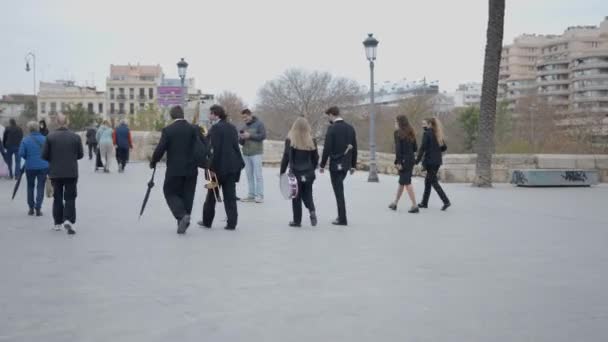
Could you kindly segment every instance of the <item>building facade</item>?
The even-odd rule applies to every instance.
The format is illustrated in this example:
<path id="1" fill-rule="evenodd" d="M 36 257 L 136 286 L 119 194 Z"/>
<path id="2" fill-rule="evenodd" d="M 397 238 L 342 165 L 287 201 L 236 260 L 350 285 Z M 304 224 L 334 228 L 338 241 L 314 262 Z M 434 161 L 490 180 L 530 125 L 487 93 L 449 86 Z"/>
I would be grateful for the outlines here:
<path id="1" fill-rule="evenodd" d="M 107 112 L 110 117 L 123 117 L 128 114 L 136 114 L 138 111 L 143 110 L 150 105 L 157 105 L 157 89 L 161 82 L 163 77 L 162 68 L 158 65 L 129 65 L 110 65 L 110 74 L 106 81 L 106 102 L 108 107 Z"/>
<path id="2" fill-rule="evenodd" d="M 40 82 L 39 90 L 37 100 L 38 117 L 41 119 L 58 114 L 65 114 L 70 107 L 80 104 L 91 114 L 96 114 L 103 117 L 106 115 L 105 94 L 94 87 L 86 87 L 78 86 L 72 81 L 57 81 L 53 83 L 47 82 Z"/>
<path id="3" fill-rule="evenodd" d="M 11 119 L 17 119 L 21 114 L 25 110 L 28 103 L 36 103 L 36 96 L 32 95 L 18 94 L 11 94 L 5 95 L 0 99 L 0 124 L 7 123 Z"/>
<path id="4" fill-rule="evenodd" d="M 481 100 L 481 90 L 482 84 L 478 82 L 470 82 L 468 83 L 464 83 L 459 85 L 456 91 L 450 94 L 454 101 L 454 107 L 459 108 L 466 107 L 475 106 L 479 107 Z"/>

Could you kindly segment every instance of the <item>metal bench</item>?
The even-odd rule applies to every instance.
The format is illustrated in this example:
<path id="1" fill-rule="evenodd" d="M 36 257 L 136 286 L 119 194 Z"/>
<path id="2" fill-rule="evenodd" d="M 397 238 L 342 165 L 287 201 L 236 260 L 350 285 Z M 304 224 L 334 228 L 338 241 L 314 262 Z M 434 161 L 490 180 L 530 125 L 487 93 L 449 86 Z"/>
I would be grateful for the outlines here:
<path id="1" fill-rule="evenodd" d="M 587 187 L 599 184 L 599 172 L 595 170 L 567 169 L 517 169 L 512 170 L 511 181 L 510 183 L 517 186 L 526 187 Z"/>

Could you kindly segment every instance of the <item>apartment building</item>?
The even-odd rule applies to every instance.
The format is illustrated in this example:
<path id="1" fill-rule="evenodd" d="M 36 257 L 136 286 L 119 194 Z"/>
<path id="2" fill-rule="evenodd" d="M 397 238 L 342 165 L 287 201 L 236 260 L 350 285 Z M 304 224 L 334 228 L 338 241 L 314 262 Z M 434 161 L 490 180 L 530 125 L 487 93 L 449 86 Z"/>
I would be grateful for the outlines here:
<path id="1" fill-rule="evenodd" d="M 0 101 L 0 124 L 5 124 L 11 119 L 17 119 L 26 108 L 29 103 L 36 103 L 36 96 L 32 95 L 20 94 L 9 94 L 7 95 L 3 95 Z"/>
<path id="2" fill-rule="evenodd" d="M 467 82 L 459 85 L 456 91 L 449 94 L 454 100 L 454 106 L 457 108 L 467 107 L 474 106 L 480 106 L 481 98 L 481 92 L 482 84 L 478 82 Z"/>
<path id="3" fill-rule="evenodd" d="M 90 113 L 105 116 L 105 93 L 97 90 L 95 87 L 88 87 L 78 86 L 72 81 L 60 81 L 52 82 L 40 82 L 37 103 L 38 116 L 40 119 L 57 114 L 64 114 L 72 106 L 80 104 Z"/>
<path id="4" fill-rule="evenodd" d="M 108 108 L 108 114 L 113 117 L 118 116 L 123 116 L 127 114 L 134 114 L 152 104 L 157 105 L 157 88 L 161 83 L 163 77 L 162 68 L 158 65 L 110 65 L 110 75 L 106 81 L 106 100 Z"/>

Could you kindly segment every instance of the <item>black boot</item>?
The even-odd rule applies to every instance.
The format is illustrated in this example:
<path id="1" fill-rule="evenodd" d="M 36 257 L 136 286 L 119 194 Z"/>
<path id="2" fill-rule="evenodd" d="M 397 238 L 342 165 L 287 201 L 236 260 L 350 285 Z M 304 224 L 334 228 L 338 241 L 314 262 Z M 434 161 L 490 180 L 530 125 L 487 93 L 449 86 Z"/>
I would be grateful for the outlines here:
<path id="1" fill-rule="evenodd" d="M 310 218 L 311 224 L 314 228 L 316 226 L 318 222 L 317 221 L 316 213 L 315 211 L 311 211 L 310 214 Z"/>
<path id="2" fill-rule="evenodd" d="M 28 212 L 29 217 L 30 216 L 34 216 L 34 209 L 32 208 L 30 208 Z"/>
<path id="3" fill-rule="evenodd" d="M 41 209 L 36 209 L 36 216 L 39 217 L 43 216 L 42 211 L 41 213 Z"/>
<path id="4" fill-rule="evenodd" d="M 301 224 L 300 223 L 296 223 L 292 221 L 293 222 L 289 222 L 289 226 L 292 227 L 301 227 Z"/>
<path id="5" fill-rule="evenodd" d="M 420 203 L 418 204 L 418 208 L 424 208 L 424 209 L 428 208 L 428 204 L 424 204 Z"/>
<path id="6" fill-rule="evenodd" d="M 446 203 L 445 202 L 441 209 L 443 211 L 447 210 L 451 205 L 451 203 L 449 202 Z"/>

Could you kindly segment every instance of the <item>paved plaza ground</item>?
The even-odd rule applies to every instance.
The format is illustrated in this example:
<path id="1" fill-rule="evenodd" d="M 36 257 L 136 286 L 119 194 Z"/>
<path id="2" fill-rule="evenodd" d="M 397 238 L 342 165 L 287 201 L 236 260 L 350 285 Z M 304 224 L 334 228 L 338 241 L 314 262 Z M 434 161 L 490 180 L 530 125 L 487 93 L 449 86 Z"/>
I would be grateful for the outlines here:
<path id="1" fill-rule="evenodd" d="M 465 184 L 444 185 L 454 207 L 441 213 L 439 200 L 433 193 L 430 208 L 417 215 L 407 214 L 407 199 L 396 213 L 386 209 L 395 191 L 396 177 L 382 175 L 380 184 L 367 184 L 364 172 L 346 180 L 350 227 L 339 229 L 328 224 L 337 215 L 328 175 L 320 175 L 315 187 L 320 226 L 289 229 L 290 203 L 279 197 L 277 169 L 265 169 L 266 197 L 265 204 L 239 204 L 239 225 L 236 232 L 224 231 L 223 210 L 211 231 L 192 226 L 184 237 L 176 235 L 174 222 L 162 197 L 162 171 L 143 219 L 136 218 L 150 172 L 144 164 L 129 164 L 126 174 L 93 174 L 90 161 L 82 161 L 79 187 L 77 236 L 51 231 L 51 201 L 45 201 L 43 218 L 27 217 L 24 188 L 15 201 L 9 201 L 12 182 L 0 180 L 0 341 L 332 341 L 548 341 L 608 341 L 608 187 L 531 189 L 500 185 L 492 189 L 477 189 Z M 203 191 L 198 187 L 194 219 L 200 219 Z M 414 181 L 418 195 L 422 193 L 423 181 L 419 177 Z M 242 196 L 246 184 L 238 185 Z"/>

